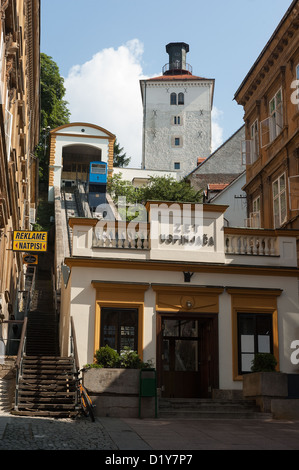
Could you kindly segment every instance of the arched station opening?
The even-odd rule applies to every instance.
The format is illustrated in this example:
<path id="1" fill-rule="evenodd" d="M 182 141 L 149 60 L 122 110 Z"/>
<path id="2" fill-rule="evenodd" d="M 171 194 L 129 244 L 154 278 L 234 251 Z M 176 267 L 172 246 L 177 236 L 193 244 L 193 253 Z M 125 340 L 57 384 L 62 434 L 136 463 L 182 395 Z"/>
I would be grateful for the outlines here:
<path id="1" fill-rule="evenodd" d="M 89 171 L 90 162 L 98 161 L 98 162 L 102 160 L 102 153 L 101 149 L 89 145 L 77 144 L 65 146 L 62 153 L 62 162 L 63 166 L 62 171 L 62 182 L 66 184 L 73 181 L 79 181 L 86 182 L 88 181 Z"/>

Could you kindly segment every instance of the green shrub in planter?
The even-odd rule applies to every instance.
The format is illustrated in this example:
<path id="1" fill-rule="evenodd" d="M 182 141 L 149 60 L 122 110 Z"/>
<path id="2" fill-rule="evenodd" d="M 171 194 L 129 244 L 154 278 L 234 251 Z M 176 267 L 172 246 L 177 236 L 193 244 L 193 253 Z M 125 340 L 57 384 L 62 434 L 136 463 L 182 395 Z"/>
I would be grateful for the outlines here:
<path id="1" fill-rule="evenodd" d="M 152 366 L 149 362 L 145 363 L 141 360 L 137 352 L 131 350 L 127 347 L 126 346 L 122 352 L 121 351 L 120 358 L 120 363 L 119 367 L 129 369 L 135 369 L 148 368 Z"/>
<path id="2" fill-rule="evenodd" d="M 113 349 L 107 345 L 103 347 L 102 347 L 98 350 L 97 350 L 95 354 L 96 364 L 104 368 L 118 368 L 119 366 L 119 356 L 117 352 Z"/>
<path id="3" fill-rule="evenodd" d="M 126 346 L 120 355 L 113 349 L 107 345 L 97 350 L 95 354 L 95 363 L 86 365 L 85 368 L 119 368 L 132 369 L 151 368 L 152 366 L 150 361 L 145 363 L 141 360 L 137 352 L 131 350 Z"/>
<path id="4" fill-rule="evenodd" d="M 254 359 L 252 362 L 251 372 L 274 372 L 276 369 L 277 361 L 274 355 L 269 353 L 259 353 L 257 354 L 256 354 Z"/>

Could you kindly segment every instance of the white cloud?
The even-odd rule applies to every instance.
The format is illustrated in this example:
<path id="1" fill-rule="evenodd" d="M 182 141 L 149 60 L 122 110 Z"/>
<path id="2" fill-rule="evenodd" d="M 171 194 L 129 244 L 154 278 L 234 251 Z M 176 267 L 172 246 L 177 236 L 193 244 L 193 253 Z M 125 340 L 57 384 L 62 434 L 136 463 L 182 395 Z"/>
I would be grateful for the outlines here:
<path id="1" fill-rule="evenodd" d="M 143 45 L 138 39 L 134 39 L 121 46 L 117 49 L 109 48 L 103 50 L 94 55 L 91 60 L 81 65 L 74 65 L 65 79 L 66 95 L 73 122 L 80 121 L 98 125 L 115 134 L 120 145 L 131 159 L 130 166 L 140 167 L 141 163 L 142 137 L 142 105 L 139 79 L 147 78 L 142 73 L 141 61 L 143 52 Z"/>
<path id="2" fill-rule="evenodd" d="M 212 152 L 214 152 L 223 142 L 223 130 L 220 124 L 221 119 L 223 115 L 222 111 L 215 107 L 213 107 L 212 112 Z"/>
<path id="3" fill-rule="evenodd" d="M 71 122 L 85 122 L 98 125 L 115 134 L 120 145 L 131 159 L 130 167 L 140 168 L 142 156 L 142 133 L 143 113 L 139 80 L 149 78 L 144 76 L 142 68 L 143 45 L 138 39 L 134 39 L 115 49 L 109 48 L 101 50 L 88 61 L 81 65 L 74 65 L 65 79 L 66 96 L 71 114 Z M 214 107 L 212 113 L 212 148 L 213 152 L 223 141 L 223 132 L 220 123 L 223 112 Z"/>

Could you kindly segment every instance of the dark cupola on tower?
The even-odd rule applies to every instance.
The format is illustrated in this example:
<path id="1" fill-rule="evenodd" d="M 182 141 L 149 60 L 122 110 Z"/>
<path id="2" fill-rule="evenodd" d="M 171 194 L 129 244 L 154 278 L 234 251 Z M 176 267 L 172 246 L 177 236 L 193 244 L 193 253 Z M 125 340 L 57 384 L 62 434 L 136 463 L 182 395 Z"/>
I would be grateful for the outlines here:
<path id="1" fill-rule="evenodd" d="M 186 61 L 186 57 L 189 50 L 189 45 L 183 42 L 176 42 L 174 43 L 169 43 L 166 47 L 166 51 L 169 55 L 169 63 L 163 67 L 163 74 L 165 75 L 188 74 L 192 75 L 192 68 Z"/>

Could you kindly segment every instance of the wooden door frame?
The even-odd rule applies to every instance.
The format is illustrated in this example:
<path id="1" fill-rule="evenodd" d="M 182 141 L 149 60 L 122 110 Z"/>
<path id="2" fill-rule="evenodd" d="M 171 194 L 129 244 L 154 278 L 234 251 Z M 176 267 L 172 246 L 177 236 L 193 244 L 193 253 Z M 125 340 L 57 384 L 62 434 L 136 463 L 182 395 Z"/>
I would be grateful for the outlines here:
<path id="1" fill-rule="evenodd" d="M 163 347 L 162 322 L 162 318 L 171 319 L 175 319 L 202 320 L 206 319 L 211 321 L 212 333 L 212 341 L 213 359 L 211 363 L 211 387 L 215 389 L 219 389 L 219 346 L 218 323 L 218 314 L 212 313 L 182 312 L 183 311 L 175 312 L 171 312 L 157 311 L 156 320 L 156 330 L 157 334 L 156 345 L 156 358 L 157 380 L 157 385 L 160 390 L 163 386 L 162 381 L 162 369 L 163 363 L 162 359 Z"/>

